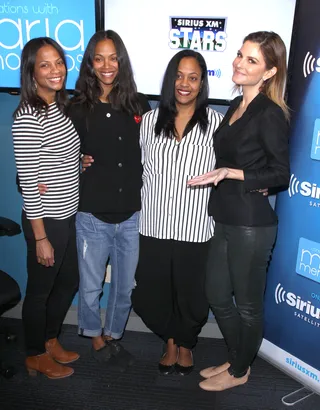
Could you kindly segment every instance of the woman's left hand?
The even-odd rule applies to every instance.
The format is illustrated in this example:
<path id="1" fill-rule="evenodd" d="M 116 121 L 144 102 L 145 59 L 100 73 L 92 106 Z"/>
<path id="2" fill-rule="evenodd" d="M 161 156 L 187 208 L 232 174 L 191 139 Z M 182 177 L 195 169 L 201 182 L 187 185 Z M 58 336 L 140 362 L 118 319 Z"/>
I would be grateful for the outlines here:
<path id="1" fill-rule="evenodd" d="M 198 176 L 187 181 L 187 185 L 192 186 L 202 185 L 213 184 L 216 186 L 220 181 L 226 178 L 229 173 L 229 172 L 228 168 L 219 168 L 205 174 Z"/>

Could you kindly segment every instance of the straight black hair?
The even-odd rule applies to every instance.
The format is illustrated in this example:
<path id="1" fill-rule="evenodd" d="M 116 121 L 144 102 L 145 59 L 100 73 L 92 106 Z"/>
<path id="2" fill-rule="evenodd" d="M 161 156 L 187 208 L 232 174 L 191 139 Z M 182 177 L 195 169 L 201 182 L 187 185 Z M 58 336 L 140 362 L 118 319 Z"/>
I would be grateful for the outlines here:
<path id="1" fill-rule="evenodd" d="M 25 45 L 22 51 L 21 57 L 20 80 L 21 92 L 19 104 L 13 115 L 15 117 L 20 108 L 28 104 L 36 110 L 39 111 L 43 110 L 47 111 L 48 107 L 48 103 L 37 94 L 37 92 L 34 80 L 34 72 L 36 56 L 41 47 L 48 45 L 51 46 L 57 51 L 66 68 L 66 61 L 64 52 L 61 46 L 54 40 L 48 37 L 39 37 L 30 40 Z M 62 89 L 56 92 L 55 100 L 59 109 L 64 113 L 69 100 L 65 87 L 67 76 L 67 70 L 66 75 Z"/>
<path id="2" fill-rule="evenodd" d="M 116 49 L 118 64 L 118 73 L 108 98 L 112 108 L 124 111 L 130 114 L 142 114 L 142 108 L 138 98 L 136 85 L 134 80 L 133 73 L 128 53 L 124 44 L 120 36 L 114 30 L 103 30 L 95 33 L 91 38 L 86 48 L 80 68 L 79 77 L 76 84 L 74 103 L 84 104 L 86 109 L 92 110 L 95 103 L 99 102 L 99 97 L 102 95 L 103 91 L 98 79 L 95 74 L 93 68 L 93 64 L 96 46 L 98 42 L 108 39 L 112 40 Z"/>
<path id="3" fill-rule="evenodd" d="M 178 67 L 182 59 L 188 57 L 194 58 L 198 63 L 201 69 L 201 88 L 196 100 L 195 112 L 186 127 L 184 134 L 188 133 L 192 129 L 194 125 L 198 123 L 202 132 L 206 132 L 208 124 L 207 112 L 209 88 L 206 62 L 201 54 L 192 50 L 187 49 L 179 52 L 173 56 L 168 65 L 164 75 L 161 91 L 159 107 L 159 112 L 155 128 L 155 133 L 158 137 L 163 132 L 165 137 L 172 138 L 176 135 L 175 122 L 175 117 L 177 116 L 177 112 L 175 94 L 175 84 L 177 76 Z"/>

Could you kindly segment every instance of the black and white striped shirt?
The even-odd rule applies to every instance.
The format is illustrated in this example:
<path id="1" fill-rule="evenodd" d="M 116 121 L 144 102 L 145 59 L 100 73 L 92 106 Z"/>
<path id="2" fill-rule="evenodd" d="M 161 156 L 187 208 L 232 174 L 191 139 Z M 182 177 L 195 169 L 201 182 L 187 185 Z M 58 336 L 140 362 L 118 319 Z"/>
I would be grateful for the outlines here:
<path id="1" fill-rule="evenodd" d="M 179 143 L 175 138 L 171 139 L 163 136 L 156 137 L 154 132 L 158 109 L 148 112 L 143 117 L 140 132 L 140 142 L 142 150 L 142 159 L 144 166 L 142 196 L 142 206 L 140 224 L 140 231 L 142 235 L 154 237 L 160 239 L 171 239 L 190 242 L 207 242 L 214 234 L 214 221 L 208 214 L 207 207 L 211 188 L 207 186 L 201 187 L 188 187 L 187 182 L 190 178 L 208 172 L 215 167 L 215 155 L 213 145 L 213 134 L 222 119 L 222 115 L 207 107 L 209 125 L 205 134 L 202 133 L 198 123 Z"/>
<path id="2" fill-rule="evenodd" d="M 55 102 L 49 105 L 48 113 L 35 111 L 31 106 L 25 106 L 18 113 L 12 127 L 15 158 L 26 213 L 28 219 L 35 219 L 47 217 L 58 219 L 64 219 L 76 213 L 78 207 L 79 193 L 79 159 L 80 141 L 72 123 L 58 108 Z M 39 183 L 47 184 L 48 190 L 44 195 L 40 195 L 38 188 Z"/>

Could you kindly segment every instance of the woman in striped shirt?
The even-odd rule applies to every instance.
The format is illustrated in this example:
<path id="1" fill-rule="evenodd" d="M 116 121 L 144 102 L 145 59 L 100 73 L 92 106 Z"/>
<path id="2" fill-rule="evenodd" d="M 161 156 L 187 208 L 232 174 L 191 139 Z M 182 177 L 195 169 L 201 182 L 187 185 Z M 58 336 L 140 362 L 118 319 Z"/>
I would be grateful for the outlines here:
<path id="1" fill-rule="evenodd" d="M 208 84 L 206 63 L 201 54 L 190 50 L 183 50 L 175 55 L 169 63 L 163 81 L 159 108 L 148 113 L 143 116 L 140 133 L 140 141 L 144 166 L 140 228 L 140 255 L 136 278 L 137 284 L 132 297 L 134 309 L 152 331 L 160 336 L 166 343 L 165 352 L 160 361 L 159 368 L 160 373 L 167 374 L 177 371 L 181 375 L 189 374 L 193 368 L 192 349 L 197 341 L 197 336 L 206 322 L 208 314 L 208 305 L 204 291 L 205 264 L 208 250 L 208 242 L 214 231 L 214 220 L 208 216 L 207 209 L 210 192 L 210 186 L 191 188 L 187 186 L 187 180 L 194 176 L 212 169 L 215 163 L 212 134 L 219 125 L 222 116 L 208 107 Z"/>
<path id="2" fill-rule="evenodd" d="M 13 133 L 14 150 L 19 180 L 23 198 L 22 224 L 27 246 L 27 259 L 28 281 L 22 312 L 27 353 L 26 366 L 30 376 L 40 372 L 53 379 L 68 377 L 73 373 L 73 368 L 61 365 L 77 360 L 80 355 L 63 349 L 57 338 L 63 321 L 78 287 L 78 270 L 75 231 L 75 215 L 78 206 L 79 184 L 79 157 L 80 141 L 71 121 L 63 114 L 68 100 L 65 90 L 66 74 L 66 62 L 62 48 L 52 39 L 45 37 L 31 39 L 23 49 L 21 63 L 21 101 L 14 114 Z M 39 194 L 38 183 L 46 183 L 47 191 L 44 196 Z"/>

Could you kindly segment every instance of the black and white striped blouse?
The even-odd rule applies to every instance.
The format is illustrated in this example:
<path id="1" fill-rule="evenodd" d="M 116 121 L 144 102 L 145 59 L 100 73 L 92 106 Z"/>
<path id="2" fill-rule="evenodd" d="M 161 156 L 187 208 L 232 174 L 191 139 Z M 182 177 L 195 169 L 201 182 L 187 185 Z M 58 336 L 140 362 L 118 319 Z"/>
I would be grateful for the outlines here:
<path id="1" fill-rule="evenodd" d="M 140 222 L 140 231 L 142 235 L 154 237 L 160 239 L 171 239 L 192 242 L 205 242 L 213 236 L 214 230 L 214 221 L 208 214 L 207 207 L 211 188 L 207 186 L 203 187 L 187 187 L 187 180 L 193 177 L 211 171 L 215 165 L 215 155 L 213 145 L 213 134 L 222 119 L 222 115 L 209 108 L 207 110 L 209 123 L 206 133 L 202 133 L 199 125 L 194 126 L 192 130 L 179 142 L 175 139 L 167 138 L 163 136 L 156 137 L 154 131 L 156 121 L 158 113 L 158 109 L 148 112 L 143 117 L 140 132 L 140 142 L 142 150 L 142 159 L 144 166 L 142 196 L 142 206 Z"/>
<path id="2" fill-rule="evenodd" d="M 40 113 L 29 106 L 22 108 L 18 113 L 12 127 L 15 158 L 26 213 L 28 219 L 35 219 L 47 217 L 58 219 L 64 219 L 76 213 L 78 207 L 79 193 L 79 159 L 80 141 L 72 123 L 58 108 L 55 102 L 49 105 L 47 115 L 44 111 Z M 40 195 L 38 188 L 38 183 L 43 183 L 48 186 L 48 190 L 44 195 Z"/>

